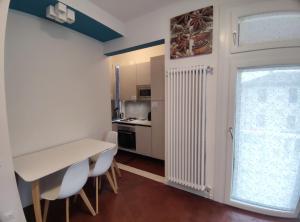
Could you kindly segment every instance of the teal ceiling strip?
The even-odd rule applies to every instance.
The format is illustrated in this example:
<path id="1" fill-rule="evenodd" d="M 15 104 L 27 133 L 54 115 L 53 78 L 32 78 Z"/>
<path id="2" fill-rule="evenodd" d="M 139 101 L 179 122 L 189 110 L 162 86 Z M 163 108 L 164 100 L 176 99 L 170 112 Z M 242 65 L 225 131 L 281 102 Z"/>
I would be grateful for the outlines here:
<path id="1" fill-rule="evenodd" d="M 77 10 L 73 8 L 68 6 L 68 7 L 73 9 L 75 12 L 76 21 L 72 24 L 64 23 L 62 24 L 55 21 L 51 20 L 46 17 L 46 8 L 50 5 L 54 5 L 59 1 L 55 0 L 11 0 L 10 7 L 12 9 L 20 11 L 40 17 L 49 20 L 58 24 L 74 30 L 86 35 L 103 42 L 122 37 L 122 34 L 115 31 L 103 24 L 99 22 Z"/>
<path id="2" fill-rule="evenodd" d="M 136 46 L 131 47 L 124 49 L 112 52 L 106 53 L 104 54 L 107 56 L 112 56 L 125 53 L 137 50 L 146 48 L 154 46 L 161 45 L 165 43 L 165 40 L 164 39 L 160 39 L 160 40 L 155 41 L 143 44 Z"/>

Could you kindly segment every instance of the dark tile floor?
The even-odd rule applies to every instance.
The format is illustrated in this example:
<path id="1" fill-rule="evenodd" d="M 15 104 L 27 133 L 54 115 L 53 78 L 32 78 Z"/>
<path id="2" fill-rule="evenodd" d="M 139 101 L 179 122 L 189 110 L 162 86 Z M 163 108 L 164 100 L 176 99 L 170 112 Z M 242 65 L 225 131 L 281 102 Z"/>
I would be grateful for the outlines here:
<path id="1" fill-rule="evenodd" d="M 164 176 L 164 161 L 148 157 L 132 153 L 120 150 L 119 150 L 117 155 L 116 158 L 117 162 L 127 165 L 146 171 L 157 175 Z"/>
<path id="2" fill-rule="evenodd" d="M 75 203 L 71 202 L 70 222 L 75 222 L 140 222 L 299 222 L 299 220 L 292 220 L 275 218 L 252 213 L 227 206 L 212 201 L 165 185 L 133 174 L 122 171 L 122 176 L 119 180 L 119 191 L 117 195 L 112 192 L 104 179 L 100 197 L 100 212 L 96 217 L 91 216 L 83 205 L 80 199 Z M 50 204 L 48 222 L 65 222 L 65 214 L 64 201 L 56 201 Z M 93 205 L 95 200 L 91 182 L 85 188 L 89 198 Z M 25 209 L 27 220 L 29 222 L 33 221 L 33 209 L 30 207 Z"/>

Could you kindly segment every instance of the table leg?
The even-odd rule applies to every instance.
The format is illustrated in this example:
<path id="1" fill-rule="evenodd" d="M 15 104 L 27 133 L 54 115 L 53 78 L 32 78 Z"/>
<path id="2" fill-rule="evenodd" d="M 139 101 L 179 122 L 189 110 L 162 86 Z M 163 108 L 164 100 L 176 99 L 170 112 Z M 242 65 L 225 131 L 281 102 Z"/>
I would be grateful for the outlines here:
<path id="1" fill-rule="evenodd" d="M 34 209 L 35 217 L 36 222 L 42 222 L 41 204 L 40 201 L 40 193 L 39 180 L 35 180 L 37 181 L 32 182 L 32 196 Z"/>

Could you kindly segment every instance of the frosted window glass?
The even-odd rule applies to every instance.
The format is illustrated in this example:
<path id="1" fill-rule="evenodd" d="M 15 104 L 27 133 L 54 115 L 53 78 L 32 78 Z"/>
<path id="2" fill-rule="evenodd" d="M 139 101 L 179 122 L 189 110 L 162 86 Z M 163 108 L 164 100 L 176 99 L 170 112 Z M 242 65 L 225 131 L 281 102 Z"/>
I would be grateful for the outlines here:
<path id="1" fill-rule="evenodd" d="M 291 88 L 289 91 L 289 102 L 292 103 L 296 103 L 297 101 L 298 95 L 296 94 L 298 94 L 297 90 L 298 92 L 297 88 Z"/>
<path id="2" fill-rule="evenodd" d="M 267 208 L 291 212 L 295 212 L 300 195 L 300 130 L 296 127 L 292 128 L 287 125 L 287 119 L 294 119 L 288 121 L 293 121 L 300 118 L 300 103 L 289 104 L 289 99 L 290 89 L 295 88 L 300 89 L 300 66 L 295 67 L 281 67 L 263 68 L 243 69 L 238 71 L 236 98 L 235 134 L 234 141 L 234 161 L 231 199 L 236 201 Z M 262 90 L 266 90 L 268 98 L 265 102 L 257 102 L 257 93 Z"/>
<path id="3" fill-rule="evenodd" d="M 260 14 L 242 17 L 239 20 L 239 45 L 246 45 L 260 43 L 272 42 L 283 41 L 300 40 L 300 12 L 275 12 L 271 13 Z"/>

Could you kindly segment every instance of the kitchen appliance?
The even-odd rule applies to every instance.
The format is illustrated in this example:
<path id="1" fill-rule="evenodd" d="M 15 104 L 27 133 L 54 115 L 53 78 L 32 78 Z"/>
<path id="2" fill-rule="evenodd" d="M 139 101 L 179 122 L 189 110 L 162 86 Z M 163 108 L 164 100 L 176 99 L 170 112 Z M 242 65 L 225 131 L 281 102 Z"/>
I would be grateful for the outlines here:
<path id="1" fill-rule="evenodd" d="M 151 121 L 151 112 L 148 112 L 147 120 L 150 121 Z"/>
<path id="2" fill-rule="evenodd" d="M 151 100 L 151 86 L 149 85 L 137 85 L 137 100 Z"/>
<path id="3" fill-rule="evenodd" d="M 132 150 L 136 150 L 136 140 L 135 127 L 127 126 L 118 126 L 118 143 L 119 147 Z"/>

